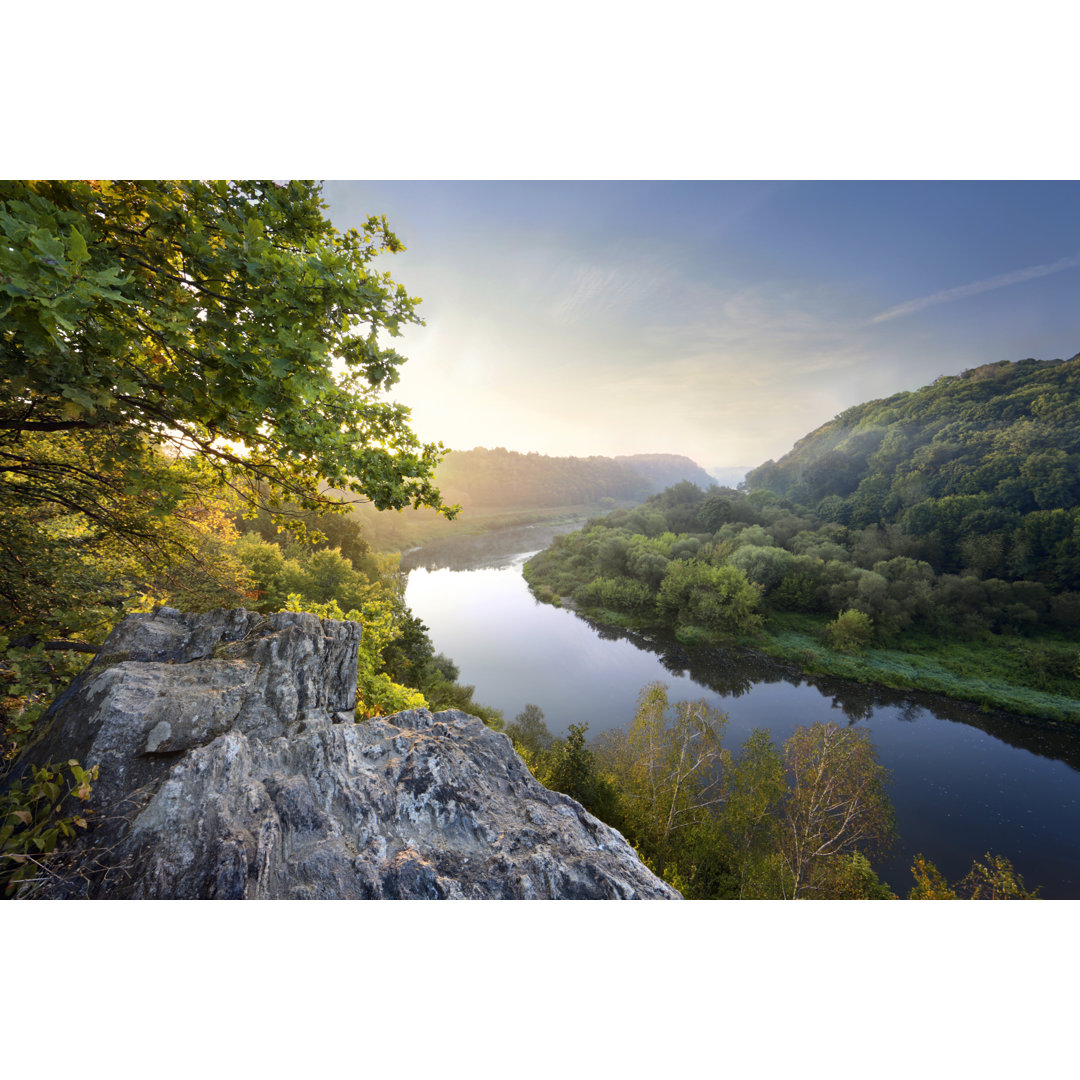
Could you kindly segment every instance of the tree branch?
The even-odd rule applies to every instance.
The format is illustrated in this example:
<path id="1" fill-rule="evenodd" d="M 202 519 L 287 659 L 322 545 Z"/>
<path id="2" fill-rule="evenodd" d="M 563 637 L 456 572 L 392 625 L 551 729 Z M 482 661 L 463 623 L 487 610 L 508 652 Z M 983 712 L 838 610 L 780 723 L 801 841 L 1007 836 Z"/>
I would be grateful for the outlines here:
<path id="1" fill-rule="evenodd" d="M 93 422 L 84 420 L 50 421 L 0 420 L 0 430 L 33 431 L 39 431 L 48 432 L 77 429 L 90 429 L 105 426 L 98 422 Z"/>
<path id="2" fill-rule="evenodd" d="M 96 654 L 100 652 L 100 646 L 90 644 L 85 642 L 77 641 L 56 640 L 43 642 L 34 634 L 24 635 L 10 643 L 9 648 L 27 648 L 40 644 L 44 651 L 70 651 Z"/>

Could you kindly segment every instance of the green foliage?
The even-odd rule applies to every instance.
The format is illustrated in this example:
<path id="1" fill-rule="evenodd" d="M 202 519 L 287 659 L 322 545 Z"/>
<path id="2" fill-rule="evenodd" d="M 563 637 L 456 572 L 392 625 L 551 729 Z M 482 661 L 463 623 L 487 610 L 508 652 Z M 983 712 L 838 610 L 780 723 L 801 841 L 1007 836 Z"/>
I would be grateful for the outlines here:
<path id="1" fill-rule="evenodd" d="M 654 607 L 654 597 L 648 586 L 641 582 L 622 578 L 598 578 L 575 590 L 574 599 L 579 603 L 588 607 L 600 607 L 642 615 L 652 614 Z"/>
<path id="2" fill-rule="evenodd" d="M 386 571 L 385 557 L 374 553 L 359 521 L 355 516 L 321 515 L 294 505 L 286 508 L 283 512 L 300 524 L 302 529 L 295 531 L 278 524 L 266 510 L 262 509 L 251 519 L 238 519 L 237 526 L 245 535 L 260 538 L 269 544 L 278 544 L 290 557 L 322 549 L 336 549 L 351 562 L 352 567 L 370 580 L 374 580 Z"/>
<path id="3" fill-rule="evenodd" d="M 831 724 L 814 723 L 809 727 L 798 727 L 784 745 L 784 762 L 788 778 L 788 793 L 784 803 L 780 833 L 780 849 L 784 868 L 783 891 L 789 898 L 832 894 L 835 859 L 886 845 L 894 835 L 893 811 L 886 792 L 887 772 L 876 760 L 876 752 L 867 732 Z"/>
<path id="4" fill-rule="evenodd" d="M 643 848 L 662 873 L 669 863 L 679 861 L 676 853 L 683 835 L 711 824 L 711 809 L 719 803 L 721 790 L 721 742 L 727 715 L 712 709 L 703 701 L 669 703 L 665 686 L 652 682 L 639 693 L 637 713 L 626 732 L 604 732 L 599 743 L 600 766 L 616 781 L 624 809 L 624 827 L 629 837 Z"/>
<path id="5" fill-rule="evenodd" d="M 911 870 L 916 883 L 907 896 L 911 900 L 945 900 L 958 899 L 954 889 L 950 887 L 937 867 L 920 853 L 915 856 Z"/>
<path id="6" fill-rule="evenodd" d="M 516 716 L 513 722 L 506 725 L 505 732 L 512 740 L 519 754 L 527 755 L 534 761 L 541 759 L 554 743 L 554 739 L 546 725 L 543 712 L 537 705 L 529 703 L 525 705 L 523 711 Z"/>
<path id="7" fill-rule="evenodd" d="M 986 853 L 984 863 L 974 859 L 968 874 L 955 885 L 950 887 L 936 866 L 921 854 L 916 856 L 912 868 L 915 884 L 908 895 L 908 899 L 918 900 L 959 899 L 986 900 L 1026 900 L 1037 899 L 1038 889 L 1029 891 L 1007 857 Z"/>
<path id="8" fill-rule="evenodd" d="M 1020 875 L 1015 871 L 1010 860 L 1004 856 L 987 854 L 985 863 L 974 860 L 968 874 L 957 886 L 958 896 L 975 900 L 1023 900 L 1036 899 L 1038 890 L 1032 891 L 1027 890 Z"/>
<path id="9" fill-rule="evenodd" d="M 781 461 L 767 463 L 746 477 L 751 493 L 770 492 L 816 510 L 818 517 L 860 529 L 896 525 L 937 573 L 956 573 L 965 568 L 1006 580 L 1035 578 L 1055 590 L 1078 588 L 1080 568 L 1080 357 L 1066 361 L 997 363 L 938 380 L 931 386 L 851 408 L 803 439 Z"/>
<path id="10" fill-rule="evenodd" d="M 725 633 L 743 633 L 756 629 L 760 622 L 755 612 L 760 596 L 760 589 L 748 582 L 744 571 L 730 565 L 713 566 L 697 561 L 688 562 L 677 560 L 670 564 L 661 583 L 656 602 L 657 613 L 667 621 L 676 625 L 694 625 Z"/>
<path id="11" fill-rule="evenodd" d="M 797 557 L 782 548 L 771 545 L 759 545 L 747 543 L 739 547 L 732 555 L 730 561 L 732 565 L 743 571 L 749 581 L 761 587 L 763 594 L 767 596 L 775 591 L 794 569 Z M 745 530 L 740 539 L 746 536 Z"/>
<path id="12" fill-rule="evenodd" d="M 85 771 L 75 759 L 64 763 L 28 767 L 28 776 L 15 780 L 0 796 L 0 885 L 6 898 L 26 893 L 38 876 L 47 870 L 46 856 L 53 852 L 61 840 L 74 837 L 77 829 L 87 829 L 86 813 L 66 813 L 72 808 L 71 799 L 85 802 L 91 794 L 91 781 L 98 779 L 98 766 Z"/>
<path id="13" fill-rule="evenodd" d="M 827 651 L 820 641 L 818 621 L 810 617 L 788 615 L 772 624 L 762 644 L 764 652 L 796 663 L 810 674 L 827 675 L 899 688 L 912 687 L 1024 715 L 1060 721 L 1080 721 L 1080 685 L 1071 669 L 1075 642 L 1062 634 L 1034 639 L 1013 635 L 990 635 L 970 641 L 912 633 L 899 638 L 890 648 L 871 648 L 860 654 L 844 654 Z"/>
<path id="14" fill-rule="evenodd" d="M 861 611 L 849 609 L 840 613 L 835 620 L 826 627 L 827 638 L 832 648 L 842 652 L 861 651 L 869 642 L 873 635 L 873 623 L 869 616 Z"/>
<path id="15" fill-rule="evenodd" d="M 407 426 L 404 409 L 379 400 L 379 393 L 396 383 L 403 358 L 379 339 L 417 320 L 414 300 L 371 264 L 379 254 L 403 249 L 383 218 L 370 217 L 362 230 L 339 234 L 327 219 L 317 185 L 306 182 L 104 182 L 0 183 L 0 316 L 3 320 L 0 427 L 12 438 L 16 455 L 24 453 L 23 437 L 35 433 L 100 433 L 110 438 L 111 465 L 131 488 L 153 496 L 157 489 L 140 475 L 148 447 L 166 443 L 201 455 L 224 481 L 265 484 L 272 508 L 278 492 L 311 509 L 328 508 L 323 483 L 366 496 L 381 508 L 441 504 L 431 480 L 440 447 L 420 445 Z M 255 504 L 251 487 L 240 489 Z"/>
<path id="16" fill-rule="evenodd" d="M 0 428 L 0 456 L 5 462 L 0 484 L 0 624 L 43 640 L 77 638 L 97 643 L 127 602 L 143 594 L 165 591 L 190 597 L 189 608 L 203 603 L 208 591 L 243 597 L 246 584 L 242 570 L 227 549 L 236 533 L 228 514 L 228 500 L 197 460 L 169 458 L 148 450 L 141 465 L 141 481 L 153 487 L 154 495 L 126 489 L 123 476 L 110 465 L 109 435 L 91 432 L 77 437 L 33 434 L 16 441 Z"/>
<path id="17" fill-rule="evenodd" d="M 354 569 L 351 560 L 346 558 L 339 549 L 298 550 L 296 555 L 287 557 L 278 544 L 268 544 L 249 533 L 236 546 L 237 553 L 250 575 L 257 594 L 256 609 L 264 611 L 281 610 L 290 594 L 297 593 L 314 604 L 324 604 L 334 600 L 344 609 L 363 608 L 374 591 L 386 591 L 376 574 L 374 579 Z"/>
<path id="18" fill-rule="evenodd" d="M 783 761 L 766 729 L 756 729 L 749 736 L 735 759 L 727 758 L 723 779 L 723 800 L 717 815 L 719 827 L 737 889 L 735 896 L 740 899 L 761 898 L 776 895 L 778 886 L 778 861 L 776 855 L 779 846 L 780 810 L 787 790 Z"/>
<path id="19" fill-rule="evenodd" d="M 0 748 L 0 761 L 12 759 L 28 738 L 35 724 L 44 713 L 59 689 L 83 668 L 90 658 L 86 653 L 55 650 L 46 652 L 43 643 L 13 647 L 8 636 L 0 635 L 0 717 L 3 723 L 3 742 Z"/>
<path id="20" fill-rule="evenodd" d="M 615 784 L 621 816 L 618 826 L 652 869 L 692 898 L 783 898 L 888 899 L 894 896 L 874 871 L 867 855 L 887 845 L 893 836 L 893 816 L 886 790 L 886 771 L 877 763 L 875 750 L 865 732 L 820 724 L 796 730 L 780 752 L 764 729 L 754 731 L 735 756 L 721 745 L 727 717 L 701 702 L 669 702 L 664 685 L 653 683 L 642 689 L 635 717 L 626 730 L 604 731 L 595 748 L 600 770 Z"/>
<path id="21" fill-rule="evenodd" d="M 828 868 L 826 888 L 830 899 L 859 900 L 889 900 L 898 898 L 887 885 L 881 881 L 866 856 L 861 851 L 855 851 L 850 854 L 836 858 Z"/>
<path id="22" fill-rule="evenodd" d="M 593 815 L 609 823 L 618 822 L 620 815 L 619 795 L 612 781 L 599 771 L 594 754 L 586 745 L 587 725 L 570 724 L 568 737 L 553 744 L 545 762 L 542 781 L 548 788 L 562 792 L 579 802 Z"/>

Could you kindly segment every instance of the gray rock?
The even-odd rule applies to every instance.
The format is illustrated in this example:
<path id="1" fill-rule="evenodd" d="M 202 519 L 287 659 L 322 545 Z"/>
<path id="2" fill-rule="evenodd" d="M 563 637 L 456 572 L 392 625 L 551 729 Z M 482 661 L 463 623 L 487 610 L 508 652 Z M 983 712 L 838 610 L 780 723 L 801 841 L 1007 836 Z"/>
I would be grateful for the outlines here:
<path id="1" fill-rule="evenodd" d="M 676 898 L 680 895 L 647 870 L 622 836 L 564 795 L 547 790 L 534 779 L 508 739 L 464 712 L 416 710 L 354 724 L 359 625 L 286 612 L 268 616 L 238 611 L 191 615 L 164 608 L 152 615 L 130 616 L 117 627 L 86 672 L 54 703 L 24 761 L 78 760 L 101 769 L 90 800 L 93 827 L 51 861 L 52 876 L 37 895 L 48 898 L 277 898 L 310 899 Z"/>

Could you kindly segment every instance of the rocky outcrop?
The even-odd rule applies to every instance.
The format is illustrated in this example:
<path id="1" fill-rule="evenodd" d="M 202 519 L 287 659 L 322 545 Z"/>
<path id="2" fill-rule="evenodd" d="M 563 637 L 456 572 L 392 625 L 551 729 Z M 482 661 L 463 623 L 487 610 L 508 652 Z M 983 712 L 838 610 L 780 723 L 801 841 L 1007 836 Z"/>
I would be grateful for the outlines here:
<path id="1" fill-rule="evenodd" d="M 459 711 L 416 710 L 355 724 L 358 625 L 287 612 L 268 616 L 240 611 L 190 615 L 164 608 L 153 614 L 131 616 L 117 627 L 94 662 L 53 705 L 25 759 L 40 762 L 73 759 L 101 768 L 89 805 L 94 826 L 50 863 L 53 875 L 38 895 L 54 898 L 678 898 L 678 894 L 646 869 L 621 835 L 591 816 L 576 802 L 537 783 L 506 737 Z"/>

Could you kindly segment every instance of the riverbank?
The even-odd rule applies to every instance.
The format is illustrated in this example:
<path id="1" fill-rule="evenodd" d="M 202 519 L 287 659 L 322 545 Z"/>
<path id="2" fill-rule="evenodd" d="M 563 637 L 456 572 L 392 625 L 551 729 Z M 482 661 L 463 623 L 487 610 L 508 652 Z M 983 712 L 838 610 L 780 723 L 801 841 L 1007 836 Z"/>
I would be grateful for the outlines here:
<path id="1" fill-rule="evenodd" d="M 1076 662 L 1076 644 L 1057 638 L 1026 639 L 1015 635 L 998 635 L 972 642 L 913 637 L 912 648 L 868 648 L 861 653 L 845 654 L 828 649 L 818 635 L 819 627 L 792 619 L 784 626 L 767 627 L 760 648 L 768 655 L 794 663 L 806 674 L 827 675 L 900 689 L 917 689 L 1026 717 L 1080 725 L 1080 700 L 1060 691 L 1063 669 Z"/>
<path id="2" fill-rule="evenodd" d="M 778 748 L 799 728 L 822 723 L 869 732 L 883 766 L 890 770 L 890 797 L 896 811 L 899 840 L 874 869 L 900 893 L 906 890 L 913 858 L 921 852 L 950 880 L 959 880 L 985 851 L 1006 854 L 1030 886 L 1042 886 L 1041 896 L 1060 900 L 1080 896 L 1077 814 L 1080 810 L 1080 740 L 1076 724 L 1018 715 L 913 688 L 897 688 L 825 674 L 805 674 L 797 663 L 764 654 L 761 640 L 745 645 L 680 642 L 670 631 L 605 624 L 536 600 L 519 569 L 536 545 L 530 541 L 516 556 L 485 567 L 478 556 L 471 569 L 418 569 L 409 575 L 405 603 L 429 628 L 435 648 L 454 656 L 463 680 L 511 720 L 530 702 L 539 708 L 552 735 L 564 738 L 571 725 L 587 725 L 588 740 L 625 727 L 633 720 L 641 688 L 656 682 L 667 685 L 670 701 L 702 701 L 728 716 L 724 742 L 733 752 L 757 730 L 765 730 Z"/>
<path id="3" fill-rule="evenodd" d="M 1072 681 L 1077 645 L 1061 636 L 1030 639 L 1012 635 L 995 635 L 974 642 L 946 641 L 910 633 L 902 648 L 868 648 L 858 653 L 842 653 L 828 648 L 824 640 L 825 619 L 795 614 L 773 616 L 757 635 L 726 638 L 696 626 L 676 629 L 603 608 L 582 608 L 569 597 L 558 597 L 546 586 L 528 582 L 536 600 L 570 608 L 590 621 L 627 631 L 663 631 L 686 646 L 735 646 L 789 664 L 802 675 L 833 677 L 871 686 L 920 691 L 1029 719 L 1080 726 L 1080 699 L 1061 690 Z"/>

